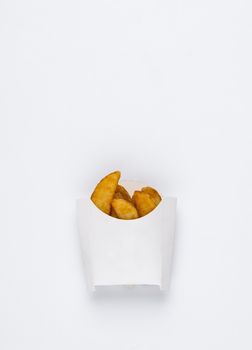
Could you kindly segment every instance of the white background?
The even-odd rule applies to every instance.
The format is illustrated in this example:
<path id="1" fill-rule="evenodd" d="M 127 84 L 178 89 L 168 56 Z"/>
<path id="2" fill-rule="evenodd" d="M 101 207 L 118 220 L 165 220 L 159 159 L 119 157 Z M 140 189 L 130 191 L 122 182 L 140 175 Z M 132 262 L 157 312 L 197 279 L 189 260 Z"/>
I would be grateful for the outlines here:
<path id="1" fill-rule="evenodd" d="M 1 188 L 0 299 L 0 350 L 109 349 L 178 350 L 237 349 L 248 350 L 252 348 L 251 326 L 252 322 L 252 164 L 252 110 L 251 106 L 252 86 L 252 6 L 250 0 L 163 1 L 123 0 L 98 1 L 22 0 L 1 0 L 0 8 L 1 124 Z M 145 295 L 132 291 L 119 295 L 101 294 L 93 297 L 87 294 L 75 217 L 75 198 L 89 191 L 104 174 L 119 168 L 126 179 L 136 179 L 157 187 L 162 193 L 178 196 L 177 234 L 171 287 L 168 296 Z"/>

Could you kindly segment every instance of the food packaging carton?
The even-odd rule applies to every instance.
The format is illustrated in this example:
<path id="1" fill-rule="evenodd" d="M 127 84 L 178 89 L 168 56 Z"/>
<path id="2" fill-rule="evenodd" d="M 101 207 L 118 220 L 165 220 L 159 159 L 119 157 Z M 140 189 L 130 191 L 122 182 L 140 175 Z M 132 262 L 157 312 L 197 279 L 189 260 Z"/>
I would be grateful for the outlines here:
<path id="1" fill-rule="evenodd" d="M 162 201 L 152 212 L 145 216 L 134 220 L 123 220 L 112 217 L 99 210 L 90 199 L 90 195 L 77 200 L 77 217 L 84 264 L 88 288 L 94 292 L 98 286 L 135 285 L 156 285 L 163 291 L 167 290 L 169 283 L 174 240 L 175 224 L 176 198 L 162 196 Z M 145 186 L 133 181 L 125 181 L 123 184 L 130 193 L 137 189 Z"/>

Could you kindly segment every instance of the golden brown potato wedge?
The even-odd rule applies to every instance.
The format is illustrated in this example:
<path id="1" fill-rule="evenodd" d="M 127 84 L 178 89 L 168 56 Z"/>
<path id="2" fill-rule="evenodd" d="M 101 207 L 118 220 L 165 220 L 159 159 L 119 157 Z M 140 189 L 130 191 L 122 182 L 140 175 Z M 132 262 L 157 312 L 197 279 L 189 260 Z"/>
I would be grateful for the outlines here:
<path id="1" fill-rule="evenodd" d="M 117 216 L 115 211 L 112 207 L 111 210 L 110 215 L 115 218 L 117 218 Z"/>
<path id="2" fill-rule="evenodd" d="M 151 212 L 154 208 L 155 210 L 156 205 L 154 201 L 149 194 L 141 191 L 135 191 L 133 197 L 133 201 L 136 207 L 138 213 L 140 217 L 144 216 Z"/>
<path id="3" fill-rule="evenodd" d="M 100 181 L 97 185 L 92 195 L 91 194 L 91 199 L 96 206 L 106 214 L 110 214 L 111 208 L 111 203 L 113 199 L 118 183 L 119 179 L 121 175 L 120 171 L 116 171 L 114 172 L 109 174 Z"/>
<path id="4" fill-rule="evenodd" d="M 150 187 L 145 187 L 141 189 L 141 191 L 150 195 L 154 202 L 156 206 L 159 204 L 162 199 L 160 195 L 154 188 Z"/>
<path id="5" fill-rule="evenodd" d="M 115 194 L 114 195 L 114 199 L 124 199 L 130 202 L 132 202 L 132 199 L 128 192 L 123 186 L 118 184 L 116 190 Z"/>
<path id="6" fill-rule="evenodd" d="M 119 198 L 117 199 L 113 199 L 112 203 L 112 207 L 116 214 L 119 219 L 123 219 L 127 220 L 134 219 L 138 218 L 138 214 L 136 209 L 133 204 L 124 199 Z"/>

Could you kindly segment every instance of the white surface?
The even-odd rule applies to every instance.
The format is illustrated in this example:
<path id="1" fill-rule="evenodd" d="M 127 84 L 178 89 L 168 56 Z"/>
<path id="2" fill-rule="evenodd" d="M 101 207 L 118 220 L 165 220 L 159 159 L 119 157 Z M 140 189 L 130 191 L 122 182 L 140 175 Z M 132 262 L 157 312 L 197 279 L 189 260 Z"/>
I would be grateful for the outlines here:
<path id="1" fill-rule="evenodd" d="M 251 350 L 252 296 L 252 235 L 251 98 L 252 94 L 251 1 L 142 1 L 55 1 L 10 0 L 0 2 L 1 138 L 2 188 L 0 262 L 0 350 L 108 349 L 209 350 L 215 349 Z M 179 198 L 174 262 L 170 292 L 167 298 L 135 292 L 109 294 L 101 293 L 95 298 L 87 296 L 75 217 L 75 198 L 94 186 L 104 173 L 119 168 L 125 178 L 141 180 Z"/>
<path id="2" fill-rule="evenodd" d="M 118 286 L 155 285 L 162 291 L 167 291 L 169 285 L 174 238 L 176 206 L 176 198 L 166 197 L 162 197 L 161 203 L 149 214 L 137 220 L 119 220 L 106 215 L 93 204 L 89 196 L 77 200 L 77 223 L 83 255 L 85 273 L 86 277 L 87 285 L 90 291 L 95 291 L 97 286 Z M 142 187 L 138 187 L 136 182 L 135 189 L 141 189 Z"/>

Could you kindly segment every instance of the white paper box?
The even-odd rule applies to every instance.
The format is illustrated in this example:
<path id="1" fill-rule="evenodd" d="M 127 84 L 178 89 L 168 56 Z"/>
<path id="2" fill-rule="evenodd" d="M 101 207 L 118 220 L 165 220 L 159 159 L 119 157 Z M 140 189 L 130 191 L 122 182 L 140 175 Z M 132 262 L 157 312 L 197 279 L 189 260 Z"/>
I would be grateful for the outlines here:
<path id="1" fill-rule="evenodd" d="M 132 285 L 155 285 L 159 286 L 161 290 L 166 290 L 169 284 L 170 274 L 170 269 L 173 247 L 175 223 L 176 198 L 168 197 L 163 197 L 157 208 L 147 215 L 141 218 L 133 220 L 122 220 L 111 217 L 98 209 L 88 197 L 77 200 L 77 216 L 83 254 L 86 276 L 89 290 L 95 290 L 97 286 Z M 129 181 L 123 183 L 129 192 L 144 186 L 138 183 Z"/>

